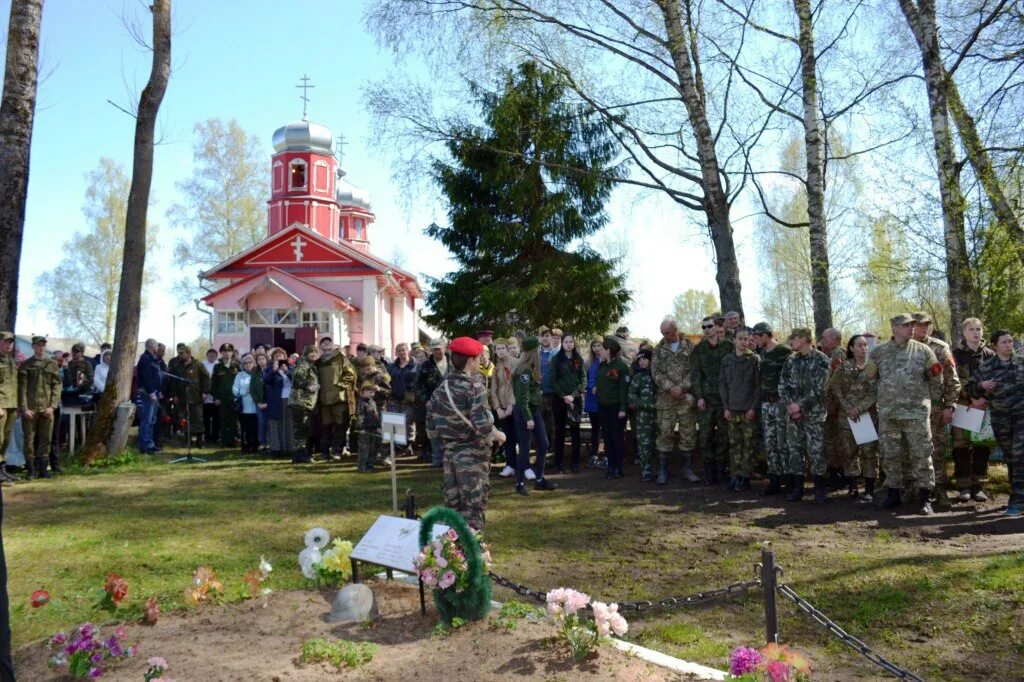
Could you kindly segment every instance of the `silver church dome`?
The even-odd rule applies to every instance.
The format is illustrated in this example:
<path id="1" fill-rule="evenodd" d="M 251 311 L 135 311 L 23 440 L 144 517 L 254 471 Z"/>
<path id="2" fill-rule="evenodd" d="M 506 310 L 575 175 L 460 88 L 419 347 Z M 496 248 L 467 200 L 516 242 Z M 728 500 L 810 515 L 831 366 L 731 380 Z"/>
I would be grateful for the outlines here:
<path id="1" fill-rule="evenodd" d="M 368 211 L 372 211 L 372 206 L 369 194 L 366 190 L 355 186 L 344 179 L 345 171 L 339 168 L 337 172 L 336 189 L 336 200 L 339 205 L 350 205 L 358 207 Z"/>
<path id="2" fill-rule="evenodd" d="M 333 154 L 334 139 L 331 130 L 323 125 L 303 120 L 289 123 L 275 131 L 272 140 L 275 152 L 290 151 L 312 151 L 327 154 Z"/>

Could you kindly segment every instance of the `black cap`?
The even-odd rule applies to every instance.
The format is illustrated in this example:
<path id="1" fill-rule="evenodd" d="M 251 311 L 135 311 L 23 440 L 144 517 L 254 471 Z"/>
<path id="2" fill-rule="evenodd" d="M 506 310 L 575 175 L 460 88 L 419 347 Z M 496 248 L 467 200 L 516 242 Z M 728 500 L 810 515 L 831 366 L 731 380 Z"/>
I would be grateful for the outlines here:
<path id="1" fill-rule="evenodd" d="M 765 334 L 772 335 L 773 331 L 770 325 L 766 322 L 759 322 L 753 326 L 752 331 L 753 334 Z"/>

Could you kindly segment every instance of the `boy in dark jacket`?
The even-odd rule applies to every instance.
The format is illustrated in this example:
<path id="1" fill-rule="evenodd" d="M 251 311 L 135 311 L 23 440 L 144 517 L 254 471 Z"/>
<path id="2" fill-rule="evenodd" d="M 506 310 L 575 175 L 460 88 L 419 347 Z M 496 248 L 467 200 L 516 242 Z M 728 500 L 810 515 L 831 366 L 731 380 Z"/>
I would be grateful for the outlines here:
<path id="1" fill-rule="evenodd" d="M 377 386 L 373 380 L 367 380 L 361 385 L 360 396 L 357 411 L 357 422 L 360 430 L 358 448 L 358 472 L 369 472 L 373 470 L 373 466 L 381 445 L 381 420 L 375 397 L 377 390 Z"/>
<path id="2" fill-rule="evenodd" d="M 722 359 L 719 377 L 720 394 L 724 411 L 724 417 L 729 425 L 730 465 L 732 476 L 727 489 L 739 492 L 750 489 L 751 463 L 755 446 L 757 413 L 760 406 L 760 357 L 750 349 L 750 331 L 746 328 L 736 329 L 734 341 L 735 351 Z"/>

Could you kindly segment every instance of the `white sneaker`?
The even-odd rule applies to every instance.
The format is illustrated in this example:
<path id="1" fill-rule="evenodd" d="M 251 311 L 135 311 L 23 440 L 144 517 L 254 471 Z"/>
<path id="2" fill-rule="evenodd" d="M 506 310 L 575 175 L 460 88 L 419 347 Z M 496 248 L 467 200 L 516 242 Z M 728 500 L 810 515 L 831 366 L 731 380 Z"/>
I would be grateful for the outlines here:
<path id="1" fill-rule="evenodd" d="M 971 499 L 971 493 L 969 489 L 961 489 L 956 499 L 960 502 L 969 502 Z"/>
<path id="2" fill-rule="evenodd" d="M 514 475 L 515 471 L 511 466 L 506 465 L 500 473 L 499 475 L 502 477 L 509 477 Z"/>
<path id="3" fill-rule="evenodd" d="M 524 473 L 525 480 L 535 480 L 537 477 L 532 468 L 527 468 Z"/>
<path id="4" fill-rule="evenodd" d="M 691 469 L 687 468 L 683 472 L 684 477 L 691 483 L 700 481 L 700 479 Z"/>
<path id="5" fill-rule="evenodd" d="M 972 494 L 972 500 L 979 502 L 984 502 L 989 500 L 988 496 L 982 490 L 978 490 Z"/>

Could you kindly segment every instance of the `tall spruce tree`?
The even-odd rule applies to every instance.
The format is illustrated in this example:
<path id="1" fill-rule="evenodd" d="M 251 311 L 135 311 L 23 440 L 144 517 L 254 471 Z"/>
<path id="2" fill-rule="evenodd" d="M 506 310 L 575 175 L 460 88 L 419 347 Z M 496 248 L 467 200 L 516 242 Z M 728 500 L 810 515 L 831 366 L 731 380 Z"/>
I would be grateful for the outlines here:
<path id="1" fill-rule="evenodd" d="M 474 84 L 472 91 L 482 113 L 484 127 L 461 126 L 447 144 L 451 159 L 433 163 L 433 177 L 447 197 L 449 226 L 431 225 L 426 232 L 449 248 L 458 264 L 457 270 L 441 279 L 431 279 L 427 302 L 432 312 L 425 319 L 449 334 L 464 333 L 483 326 L 503 331 L 556 323 L 578 334 L 597 333 L 624 315 L 632 298 L 614 264 L 580 242 L 603 227 L 608 219 L 603 207 L 621 170 L 612 164 L 616 148 L 603 122 L 592 112 L 566 101 L 564 86 L 558 76 L 527 61 L 505 76 L 501 90 L 493 94 Z"/>

